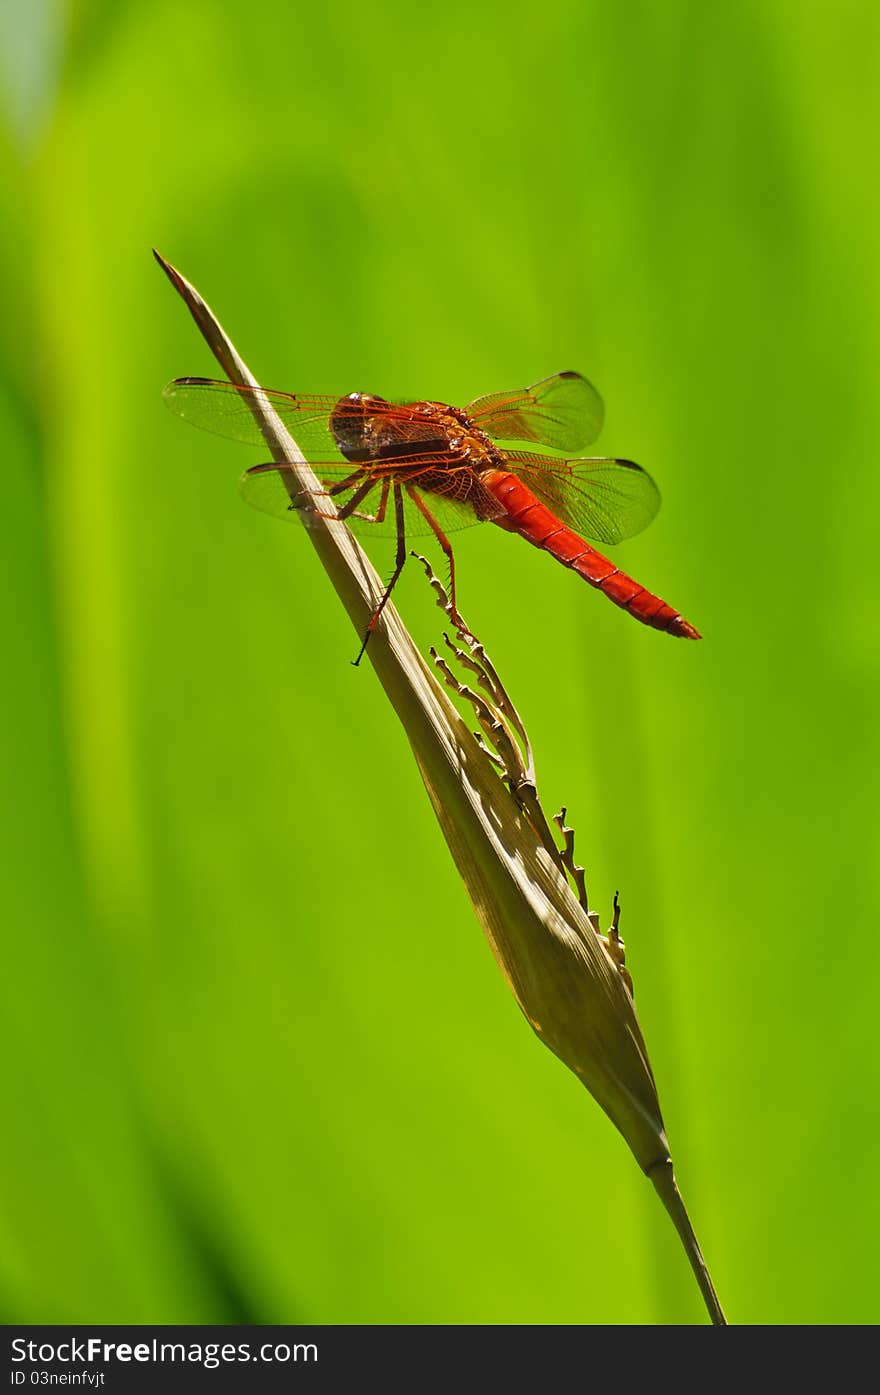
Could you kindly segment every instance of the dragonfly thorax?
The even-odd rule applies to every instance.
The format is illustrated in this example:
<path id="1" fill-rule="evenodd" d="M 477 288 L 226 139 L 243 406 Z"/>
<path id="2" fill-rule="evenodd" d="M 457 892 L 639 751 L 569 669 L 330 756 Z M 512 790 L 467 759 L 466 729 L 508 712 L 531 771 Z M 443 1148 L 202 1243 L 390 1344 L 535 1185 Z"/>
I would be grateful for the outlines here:
<path id="1" fill-rule="evenodd" d="M 392 406 L 386 399 L 368 394 L 353 393 L 339 400 L 331 415 L 329 424 L 337 448 L 350 462 L 361 463 L 428 454 L 454 457 L 479 469 L 498 462 L 499 452 L 489 437 L 471 422 L 463 410 L 442 403 L 426 402 Z"/>
<path id="2" fill-rule="evenodd" d="M 467 461 L 479 470 L 499 463 L 501 459 L 499 450 L 489 436 L 474 424 L 463 409 L 444 404 L 430 404 L 436 409 L 438 420 L 447 439 L 447 447 L 451 453 Z"/>

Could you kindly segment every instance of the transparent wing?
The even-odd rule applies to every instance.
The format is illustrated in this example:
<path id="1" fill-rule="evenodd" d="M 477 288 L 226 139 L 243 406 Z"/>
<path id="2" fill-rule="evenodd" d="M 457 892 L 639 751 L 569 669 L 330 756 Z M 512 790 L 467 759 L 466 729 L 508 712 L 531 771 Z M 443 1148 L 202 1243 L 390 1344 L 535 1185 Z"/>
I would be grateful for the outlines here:
<path id="1" fill-rule="evenodd" d="M 258 421 L 259 403 L 263 398 L 272 406 L 306 456 L 316 452 L 320 459 L 339 460 L 343 458 L 336 441 L 341 436 L 359 437 L 367 415 L 378 429 L 373 433 L 387 452 L 398 454 L 410 444 L 436 443 L 438 432 L 433 416 L 422 404 L 398 405 L 371 396 L 295 394 L 200 378 L 182 378 L 169 383 L 162 394 L 169 410 L 195 426 L 233 440 L 266 446 Z M 335 430 L 331 430 L 331 416 Z"/>
<path id="2" fill-rule="evenodd" d="M 434 531 L 424 509 L 443 532 L 456 531 L 503 514 L 504 510 L 469 468 L 450 467 L 448 455 L 404 456 L 385 469 L 353 469 L 350 463 L 313 463 L 312 468 L 322 487 L 317 492 L 305 493 L 298 490 L 294 466 L 275 462 L 254 466 L 241 477 L 240 491 L 249 504 L 278 518 L 308 522 L 303 514 L 353 506 L 345 521 L 354 532 L 366 537 L 396 537 L 398 527 L 393 487 L 399 486 L 403 504 L 406 536 L 423 536 Z"/>
<path id="3" fill-rule="evenodd" d="M 661 495 L 651 476 L 633 461 L 607 458 L 560 460 L 525 452 L 505 451 L 504 455 L 511 469 L 560 520 L 589 539 L 607 544 L 615 544 L 635 535 L 648 526 L 659 511 Z"/>
<path id="4" fill-rule="evenodd" d="M 475 423 L 490 436 L 502 440 L 523 440 L 534 441 L 561 451 L 577 451 L 590 444 L 600 434 L 604 419 L 604 405 L 598 392 L 589 381 L 576 372 L 568 371 L 544 379 L 527 389 L 497 393 L 475 399 L 466 410 Z"/>

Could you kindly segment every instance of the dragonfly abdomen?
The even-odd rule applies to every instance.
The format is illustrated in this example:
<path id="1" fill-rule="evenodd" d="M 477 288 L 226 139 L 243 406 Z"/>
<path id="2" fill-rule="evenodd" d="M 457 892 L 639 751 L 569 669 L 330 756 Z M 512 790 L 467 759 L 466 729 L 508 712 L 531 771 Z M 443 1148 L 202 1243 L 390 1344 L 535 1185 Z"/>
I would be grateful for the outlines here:
<path id="1" fill-rule="evenodd" d="M 558 561 L 579 575 L 639 621 L 674 636 L 695 639 L 700 638 L 699 632 L 666 602 L 640 585 L 559 520 L 516 475 L 505 471 L 486 471 L 481 477 L 484 485 L 504 508 L 506 512 L 492 521 L 506 530 L 517 533 L 539 549 L 547 551 Z"/>

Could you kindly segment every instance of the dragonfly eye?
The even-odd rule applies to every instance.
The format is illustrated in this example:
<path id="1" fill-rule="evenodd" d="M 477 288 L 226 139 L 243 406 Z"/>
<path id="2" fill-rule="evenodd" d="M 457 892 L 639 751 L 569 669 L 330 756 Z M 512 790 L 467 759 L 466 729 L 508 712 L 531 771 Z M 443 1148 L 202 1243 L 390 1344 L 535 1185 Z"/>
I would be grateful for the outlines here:
<path id="1" fill-rule="evenodd" d="M 330 428 L 339 451 L 348 459 L 355 462 L 369 460 L 374 454 L 372 422 L 362 395 L 358 393 L 353 393 L 339 400 L 330 417 Z"/>

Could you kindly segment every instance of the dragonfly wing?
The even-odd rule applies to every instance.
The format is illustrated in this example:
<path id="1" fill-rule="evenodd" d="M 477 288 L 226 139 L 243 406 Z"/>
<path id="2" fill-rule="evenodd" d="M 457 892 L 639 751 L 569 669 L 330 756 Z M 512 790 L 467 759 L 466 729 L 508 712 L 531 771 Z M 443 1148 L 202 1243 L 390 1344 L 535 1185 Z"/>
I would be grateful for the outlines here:
<path id="1" fill-rule="evenodd" d="M 227 438 L 251 444 L 266 444 L 259 422 L 260 407 L 265 403 L 278 415 L 305 451 L 307 437 L 312 445 L 322 445 L 325 451 L 336 452 L 336 447 L 328 423 L 335 404 L 340 400 L 337 396 L 298 395 L 200 378 L 182 378 L 169 383 L 163 391 L 164 401 L 170 410 L 191 424 Z"/>
<path id="2" fill-rule="evenodd" d="M 427 451 L 429 442 L 436 445 L 438 432 L 434 415 L 415 404 L 393 404 L 381 398 L 357 394 L 316 395 L 291 393 L 201 378 L 182 378 L 169 383 L 162 393 L 168 409 L 195 426 L 227 438 L 251 444 L 266 444 L 259 420 L 261 407 L 267 403 L 282 421 L 304 454 L 331 461 L 344 459 L 339 443 L 362 448 L 357 456 L 405 453 L 409 445 Z"/>
<path id="3" fill-rule="evenodd" d="M 527 389 L 497 393 L 475 399 L 466 410 L 475 423 L 490 436 L 497 439 L 534 441 L 560 451 L 577 451 L 590 444 L 600 434 L 604 420 L 604 405 L 598 392 L 588 380 L 576 372 L 570 371 L 550 376 Z"/>
<path id="4" fill-rule="evenodd" d="M 296 467 L 286 462 L 257 465 L 243 474 L 240 485 L 242 496 L 253 506 L 276 517 L 308 523 L 308 512 L 327 513 L 353 505 L 345 521 L 353 531 L 365 537 L 395 537 L 397 533 L 394 487 L 399 486 L 403 501 L 406 536 L 424 536 L 434 531 L 429 520 L 416 501 L 416 495 L 443 532 L 456 531 L 502 514 L 504 510 L 469 468 L 450 466 L 447 455 L 412 455 L 371 469 L 352 467 L 351 463 L 314 463 L 310 466 L 321 484 L 318 493 L 304 493 L 297 488 Z"/>
<path id="5" fill-rule="evenodd" d="M 618 543 L 641 532 L 656 517 L 661 501 L 659 489 L 650 475 L 633 461 L 603 458 L 560 460 L 529 453 L 512 451 L 504 453 L 511 469 L 561 521 L 589 539 L 606 544 Z"/>

